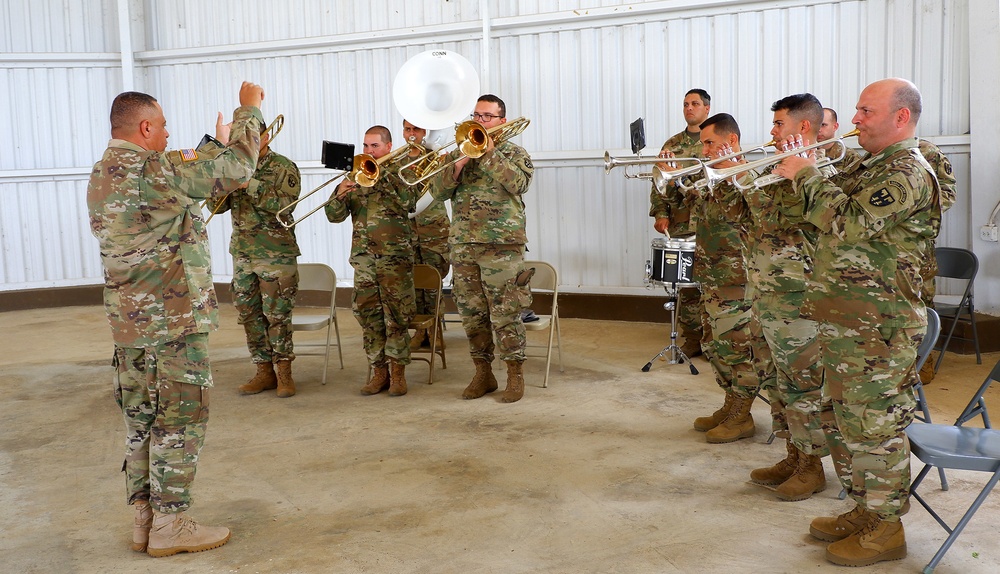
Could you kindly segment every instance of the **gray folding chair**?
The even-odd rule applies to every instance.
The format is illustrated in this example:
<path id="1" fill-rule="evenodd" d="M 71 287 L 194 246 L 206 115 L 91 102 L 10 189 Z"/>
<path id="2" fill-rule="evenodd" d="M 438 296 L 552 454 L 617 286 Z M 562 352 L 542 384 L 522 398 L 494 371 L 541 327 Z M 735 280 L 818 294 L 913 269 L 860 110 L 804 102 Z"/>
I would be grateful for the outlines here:
<path id="1" fill-rule="evenodd" d="M 444 328 L 444 317 L 442 303 L 443 281 L 439 271 L 432 266 L 424 264 L 415 264 L 413 268 L 414 288 L 435 291 L 434 313 L 427 315 L 415 315 L 408 326 L 409 329 L 429 331 L 430 339 L 430 349 L 423 349 L 411 350 L 411 361 L 423 361 L 428 363 L 429 367 L 428 384 L 432 384 L 435 365 L 435 356 L 439 356 L 443 368 L 447 368 L 445 350 L 443 343 L 443 338 L 439 334 Z M 418 354 L 430 354 L 429 358 L 414 356 Z"/>
<path id="2" fill-rule="evenodd" d="M 910 496 L 919 502 L 950 535 L 924 569 L 925 574 L 931 573 L 1000 480 L 1000 431 L 992 429 L 983 395 L 993 382 L 1000 380 L 1000 361 L 997 363 L 953 425 L 918 423 L 910 425 L 906 431 L 913 455 L 923 462 L 924 466 L 912 483 Z M 992 473 L 987 483 L 954 528 L 950 527 L 916 491 L 930 470 L 935 467 Z M 968 427 L 963 425 L 977 416 L 981 416 L 985 428 Z"/>
<path id="3" fill-rule="evenodd" d="M 917 402 L 915 419 L 925 423 L 932 423 L 931 417 L 922 382 L 919 377 L 919 373 L 929 357 L 930 353 L 933 349 L 940 333 L 941 322 L 938 313 L 933 309 L 927 308 L 927 327 L 925 335 L 918 349 L 917 361 L 914 368 L 917 374 L 917 381 L 914 387 Z M 942 490 L 948 490 L 948 484 L 944 469 L 939 467 L 939 473 Z"/>
<path id="4" fill-rule="evenodd" d="M 952 339 L 971 340 L 967 337 L 953 335 L 958 324 L 967 322 L 971 324 L 973 342 L 978 364 L 982 364 L 974 308 L 974 281 L 978 271 L 979 264 L 977 256 L 971 251 L 959 248 L 941 247 L 935 249 L 935 256 L 938 267 L 937 277 L 962 280 L 966 281 L 964 291 L 957 304 L 949 304 L 946 300 L 948 296 L 935 297 L 935 307 L 942 318 L 951 320 L 951 325 L 947 335 L 940 348 L 940 354 L 935 365 L 935 372 L 937 372 L 942 362 L 946 351 Z"/>

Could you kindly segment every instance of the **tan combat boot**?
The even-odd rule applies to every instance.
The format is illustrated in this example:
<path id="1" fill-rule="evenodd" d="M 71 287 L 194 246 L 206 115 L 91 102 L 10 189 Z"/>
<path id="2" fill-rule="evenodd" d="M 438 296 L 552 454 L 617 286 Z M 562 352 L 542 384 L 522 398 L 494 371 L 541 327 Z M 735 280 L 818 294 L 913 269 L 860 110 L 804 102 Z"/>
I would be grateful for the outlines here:
<path id="1" fill-rule="evenodd" d="M 826 487 L 826 480 L 821 457 L 799 451 L 795 472 L 775 490 L 778 498 L 787 501 L 800 501 L 810 498 L 813 494 L 824 491 Z"/>
<path id="2" fill-rule="evenodd" d="M 507 361 L 507 382 L 506 387 L 502 394 L 501 401 L 505 403 L 511 403 L 516 402 L 522 398 L 524 393 L 524 383 L 522 367 L 522 363 L 515 361 Z"/>
<path id="3" fill-rule="evenodd" d="M 476 372 L 471 382 L 463 392 L 463 399 L 476 399 L 481 397 L 498 389 L 498 383 L 492 371 L 491 363 L 483 359 L 474 359 L 474 363 L 476 368 Z"/>
<path id="4" fill-rule="evenodd" d="M 133 540 L 131 548 L 137 552 L 146 552 L 149 538 L 149 534 L 152 524 L 153 512 L 148 500 L 138 500 L 134 502 L 135 512 L 133 531 Z"/>
<path id="5" fill-rule="evenodd" d="M 407 383 L 405 377 L 405 365 L 399 363 L 393 360 L 394 361 L 390 361 L 390 384 L 388 392 L 388 396 L 401 396 L 407 394 Z"/>
<path id="6" fill-rule="evenodd" d="M 903 527 L 900 521 L 888 521 L 883 519 L 876 514 L 870 513 L 868 522 L 857 532 L 828 546 L 826 552 L 826 559 L 835 564 L 854 567 L 868 566 L 883 561 L 898 560 L 906 557 L 907 551 Z"/>
<path id="7" fill-rule="evenodd" d="M 230 537 L 230 530 L 225 527 L 203 526 L 188 518 L 183 513 L 171 514 L 165 514 L 154 510 L 147 551 L 150 556 L 157 557 L 162 557 L 184 552 L 197 552 L 217 548 L 227 543 Z"/>
<path id="8" fill-rule="evenodd" d="M 239 392 L 245 395 L 256 394 L 263 391 L 277 388 L 278 383 L 273 366 L 269 361 L 264 363 L 257 363 L 257 373 L 250 381 L 238 387 Z"/>
<path id="9" fill-rule="evenodd" d="M 919 372 L 919 378 L 922 384 L 928 384 L 933 380 L 936 374 L 934 367 L 935 363 L 932 356 L 929 356 Z"/>
<path id="10" fill-rule="evenodd" d="M 859 530 L 867 523 L 871 513 L 861 505 L 857 505 L 854 509 L 846 513 L 832 517 L 818 517 L 811 522 L 810 529 L 810 534 L 817 539 L 830 542 L 834 542 L 844 539 Z"/>
<path id="11" fill-rule="evenodd" d="M 292 397 L 296 392 L 293 380 L 291 374 L 291 361 L 287 360 L 277 362 L 277 397 L 282 398 Z"/>
<path id="12" fill-rule="evenodd" d="M 415 351 L 419 350 L 427 339 L 427 331 L 424 329 L 416 329 L 415 333 L 411 339 L 409 347 L 411 351 Z"/>
<path id="13" fill-rule="evenodd" d="M 733 442 L 740 439 L 753 437 L 755 433 L 755 426 L 751 412 L 751 407 L 755 397 L 745 398 L 734 395 L 730 411 L 726 419 L 714 428 L 706 432 L 706 441 L 713 444 Z"/>
<path id="14" fill-rule="evenodd" d="M 734 396 L 732 392 L 727 390 L 725 394 L 725 398 L 723 406 L 712 414 L 706 417 L 699 417 L 694 420 L 694 430 L 701 432 L 706 432 L 716 427 L 727 417 L 732 406 Z"/>
<path id="15" fill-rule="evenodd" d="M 751 481 L 757 484 L 768 486 L 780 485 L 789 479 L 794 473 L 796 469 L 799 451 L 788 438 L 786 444 L 787 457 L 772 466 L 753 470 L 750 474 Z"/>
<path id="16" fill-rule="evenodd" d="M 389 387 L 389 370 L 386 364 L 372 366 L 373 371 L 371 380 L 361 388 L 361 393 L 367 395 L 374 395 L 380 393 Z"/>

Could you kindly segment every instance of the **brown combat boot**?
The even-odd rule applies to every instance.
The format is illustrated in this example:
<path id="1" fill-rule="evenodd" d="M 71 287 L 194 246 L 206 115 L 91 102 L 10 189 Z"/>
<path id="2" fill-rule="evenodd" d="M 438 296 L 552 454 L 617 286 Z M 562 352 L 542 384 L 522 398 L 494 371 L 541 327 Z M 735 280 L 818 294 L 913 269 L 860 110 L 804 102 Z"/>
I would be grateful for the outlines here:
<path id="1" fill-rule="evenodd" d="M 833 517 L 818 517 L 811 522 L 810 529 L 810 534 L 817 539 L 830 542 L 834 542 L 844 539 L 859 530 L 867 523 L 871 513 L 861 505 L 857 505 L 854 509 L 846 513 Z"/>
<path id="2" fill-rule="evenodd" d="M 790 478 L 796 470 L 799 451 L 788 438 L 786 440 L 786 446 L 787 456 L 782 460 L 772 466 L 753 470 L 750 474 L 751 481 L 757 484 L 768 486 L 774 486 L 782 484 Z"/>
<path id="3" fill-rule="evenodd" d="M 835 564 L 854 567 L 868 566 L 883 561 L 898 560 L 906 557 L 907 553 L 904 531 L 901 521 L 888 521 L 883 519 L 876 514 L 872 513 L 868 515 L 868 522 L 857 532 L 828 546 L 826 552 L 826 559 Z"/>
<path id="4" fill-rule="evenodd" d="M 706 432 L 706 441 L 715 444 L 732 442 L 744 438 L 754 437 L 755 431 L 755 426 L 751 412 L 751 407 L 755 397 L 745 398 L 734 395 L 733 402 L 728 416 L 716 427 Z"/>
<path id="5" fill-rule="evenodd" d="M 928 384 L 933 380 L 936 374 L 934 367 L 935 363 L 932 356 L 928 356 L 924 364 L 919 371 L 919 378 L 922 384 Z"/>
<path id="6" fill-rule="evenodd" d="M 474 363 L 476 368 L 476 372 L 471 382 L 463 392 L 463 399 L 476 399 L 481 397 L 498 389 L 498 383 L 492 371 L 491 363 L 482 359 L 474 359 Z"/>
<path id="7" fill-rule="evenodd" d="M 296 392 L 293 380 L 291 374 L 291 361 L 287 360 L 277 362 L 277 397 L 282 398 L 292 397 Z"/>
<path id="8" fill-rule="evenodd" d="M 379 365 L 372 365 L 373 372 L 371 380 L 360 389 L 361 393 L 367 395 L 373 395 L 378 394 L 389 387 L 389 369 L 387 365 L 383 364 Z"/>
<path id="9" fill-rule="evenodd" d="M 505 403 L 511 403 L 516 402 L 522 398 L 524 393 L 524 383 L 522 367 L 522 363 L 515 361 L 507 361 L 507 382 L 506 387 L 502 394 L 501 401 Z"/>
<path id="10" fill-rule="evenodd" d="M 197 552 L 217 548 L 227 543 L 230 537 L 230 530 L 225 527 L 203 526 L 188 518 L 183 513 L 173 514 L 165 514 L 154 510 L 147 551 L 150 556 L 157 557 L 162 557 L 184 552 Z"/>
<path id="11" fill-rule="evenodd" d="M 795 472 L 775 490 L 778 498 L 787 501 L 800 501 L 810 498 L 813 494 L 824 491 L 826 487 L 826 480 L 821 457 L 799 451 Z"/>
<path id="12" fill-rule="evenodd" d="M 264 363 L 257 363 L 257 372 L 255 376 L 246 383 L 238 387 L 239 392 L 245 395 L 256 394 L 263 391 L 277 388 L 278 383 L 273 366 L 269 361 Z"/>
<path id="13" fill-rule="evenodd" d="M 388 396 L 401 396 L 407 394 L 407 383 L 405 377 L 405 365 L 399 363 L 393 360 L 394 361 L 390 361 L 390 384 L 388 392 Z"/>
<path id="14" fill-rule="evenodd" d="M 135 512 L 133 531 L 133 540 L 131 548 L 137 552 L 146 552 L 149 538 L 149 534 L 152 524 L 153 512 L 148 500 L 138 500 L 134 502 Z"/>
<path id="15" fill-rule="evenodd" d="M 409 347 L 411 351 L 416 351 L 420 349 L 424 344 L 427 339 L 427 331 L 424 329 L 416 329 L 416 330 L 410 341 Z"/>
<path id="16" fill-rule="evenodd" d="M 685 341 L 681 348 L 681 352 L 690 359 L 702 355 L 703 353 L 700 340 L 694 337 L 689 338 L 685 337 Z"/>
<path id="17" fill-rule="evenodd" d="M 727 417 L 732 406 L 734 396 L 732 392 L 727 390 L 725 394 L 724 404 L 720 409 L 716 410 L 713 414 L 706 417 L 699 417 L 694 420 L 694 430 L 701 432 L 706 432 L 716 427 Z"/>

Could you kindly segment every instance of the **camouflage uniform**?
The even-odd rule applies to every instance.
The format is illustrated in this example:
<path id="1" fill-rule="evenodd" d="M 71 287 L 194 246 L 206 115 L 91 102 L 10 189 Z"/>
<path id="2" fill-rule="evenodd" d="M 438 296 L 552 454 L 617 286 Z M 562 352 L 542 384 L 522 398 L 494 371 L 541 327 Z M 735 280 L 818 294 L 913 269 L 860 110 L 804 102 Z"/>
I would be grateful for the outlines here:
<path id="1" fill-rule="evenodd" d="M 301 254 L 293 231 L 279 224 L 275 213 L 297 199 L 302 188 L 298 167 L 286 157 L 269 150 L 258 159 L 256 171 L 244 193 L 233 193 L 213 206 L 212 212 L 232 211 L 233 229 L 229 250 L 234 259 L 234 273 L 231 285 L 235 307 L 239 314 L 239 323 L 244 326 L 249 350 L 254 363 L 269 363 L 294 360 L 291 319 L 298 284 L 297 257 Z"/>
<path id="2" fill-rule="evenodd" d="M 772 428 L 777 435 L 789 438 L 798 449 L 810 455 L 823 456 L 827 453 L 825 437 L 820 419 L 822 374 L 817 337 L 818 323 L 801 314 L 817 231 L 811 223 L 798 224 L 777 208 L 777 201 L 791 189 L 791 182 L 784 180 L 771 185 L 728 194 L 726 200 L 729 216 L 742 224 L 746 249 L 748 282 L 753 302 L 753 318 L 752 331 L 758 368 L 771 401 Z"/>
<path id="3" fill-rule="evenodd" d="M 828 180 L 814 168 L 803 169 L 795 176 L 793 197 L 784 205 L 820 230 L 814 262 L 814 270 L 804 311 L 820 323 L 819 338 L 825 372 L 824 399 L 833 403 L 832 416 L 827 415 L 829 447 L 843 487 L 861 507 L 895 522 L 909 490 L 909 447 L 903 430 L 912 421 L 915 404 L 913 389 L 916 351 L 926 327 L 926 312 L 920 297 L 924 246 L 935 238 L 940 228 L 941 193 L 931 168 L 917 150 L 917 139 L 911 138 L 897 143 Z"/>
<path id="4" fill-rule="evenodd" d="M 670 186 L 662 195 L 653 184 L 650 194 L 650 206 L 649 215 L 655 219 L 664 218 L 669 219 L 668 232 L 671 236 L 687 236 L 695 232 L 695 227 L 691 220 L 691 199 L 676 186 Z M 685 335 L 700 339 L 704 337 L 702 323 L 705 312 L 700 291 L 696 287 L 680 289 L 677 307 L 677 319 Z M 700 158 L 702 154 L 702 147 L 699 134 L 684 130 L 668 139 L 662 146 L 661 151 L 671 151 L 677 157 L 693 157 Z M 692 272 L 697 279 L 700 275 L 702 263 L 696 258 Z"/>
<path id="5" fill-rule="evenodd" d="M 706 311 L 703 316 L 703 332 L 702 347 L 716 372 L 717 383 L 725 390 L 743 398 L 752 398 L 756 396 L 759 383 L 758 374 L 751 362 L 752 353 L 750 338 L 751 305 L 746 293 L 746 273 L 743 260 L 742 245 L 739 228 L 730 222 L 720 201 L 733 184 L 725 182 L 706 192 L 705 198 L 694 201 L 692 212 L 696 233 L 695 261 L 700 262 L 702 272 L 698 277 L 701 285 L 702 303 Z"/>
<path id="6" fill-rule="evenodd" d="M 428 207 L 414 218 L 416 238 L 415 263 L 429 265 L 437 269 L 443 278 L 448 274 L 451 265 L 448 239 L 451 222 L 444 201 L 434 200 Z M 416 290 L 416 314 L 433 315 L 434 301 L 436 297 L 436 290 Z"/>
<path id="7" fill-rule="evenodd" d="M 836 158 L 841 152 L 841 147 L 844 147 L 844 158 L 835 164 L 836 169 L 839 171 L 855 164 L 862 159 L 863 154 L 852 148 L 845 145 L 840 141 L 833 143 L 829 149 L 824 151 L 826 157 Z"/>
<path id="8" fill-rule="evenodd" d="M 500 359 L 521 363 L 525 360 L 526 337 L 520 311 L 530 305 L 531 295 L 527 285 L 518 285 L 514 279 L 524 268 L 524 249 L 527 241 L 523 195 L 529 187 L 533 171 L 530 157 L 524 149 L 508 141 L 501 144 L 481 158 L 471 160 L 463 167 L 458 181 L 453 181 L 453 170 L 447 169 L 431 180 L 431 191 L 437 200 L 452 200 L 453 216 L 450 237 L 454 278 L 454 295 L 470 345 L 471 358 L 492 362 L 494 355 L 494 333 L 500 348 Z M 449 159 L 455 158 L 458 153 L 453 151 Z"/>
<path id="9" fill-rule="evenodd" d="M 342 200 L 336 199 L 336 190 L 324 209 L 328 220 L 335 223 L 344 221 L 350 214 L 353 226 L 350 262 L 354 270 L 353 313 L 363 330 L 363 343 L 369 363 L 374 367 L 384 366 L 388 357 L 403 366 L 410 363 L 408 326 L 415 312 L 413 268 L 415 233 L 408 215 L 415 207 L 415 199 L 410 189 L 396 174 L 383 170 L 383 174 L 373 187 L 357 187 Z"/>
<path id="10" fill-rule="evenodd" d="M 235 191 L 251 177 L 259 150 L 260 112 L 254 107 L 240 107 L 235 112 L 230 145 L 223 148 L 212 142 L 196 150 L 161 152 L 146 150 L 129 141 L 113 139 L 92 171 L 87 196 L 91 228 L 99 243 L 105 274 L 104 301 L 115 344 L 114 365 L 116 369 L 115 395 L 126 422 L 126 450 L 124 466 L 128 504 L 147 498 L 154 509 L 168 514 L 186 510 L 190 504 L 190 489 L 207 427 L 209 387 L 213 385 L 207 351 L 207 333 L 218 327 L 218 306 L 212 282 L 207 235 L 199 211 L 202 200 Z"/>
<path id="11" fill-rule="evenodd" d="M 951 163 L 945 154 L 933 143 L 920 139 L 918 148 L 923 156 L 932 167 L 940 185 L 941 195 L 941 206 L 942 212 L 947 211 L 957 201 L 956 182 Z M 931 240 L 925 246 L 924 264 L 921 268 L 922 286 L 921 297 L 925 305 L 933 308 L 933 301 L 936 291 L 935 279 L 938 269 L 935 254 L 935 240 Z"/>

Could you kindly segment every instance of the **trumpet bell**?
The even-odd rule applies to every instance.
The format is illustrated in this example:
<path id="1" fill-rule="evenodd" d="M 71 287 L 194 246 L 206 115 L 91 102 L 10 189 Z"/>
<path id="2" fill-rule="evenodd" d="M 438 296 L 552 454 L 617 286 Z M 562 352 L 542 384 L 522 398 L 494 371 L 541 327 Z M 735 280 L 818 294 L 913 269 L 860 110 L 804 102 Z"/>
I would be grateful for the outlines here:
<path id="1" fill-rule="evenodd" d="M 407 121 L 427 130 L 434 130 L 452 126 L 468 116 L 480 94 L 480 82 L 477 72 L 470 62 L 458 53 L 447 50 L 429 50 L 416 55 L 407 60 L 396 74 L 393 85 L 393 97 L 396 108 Z"/>

